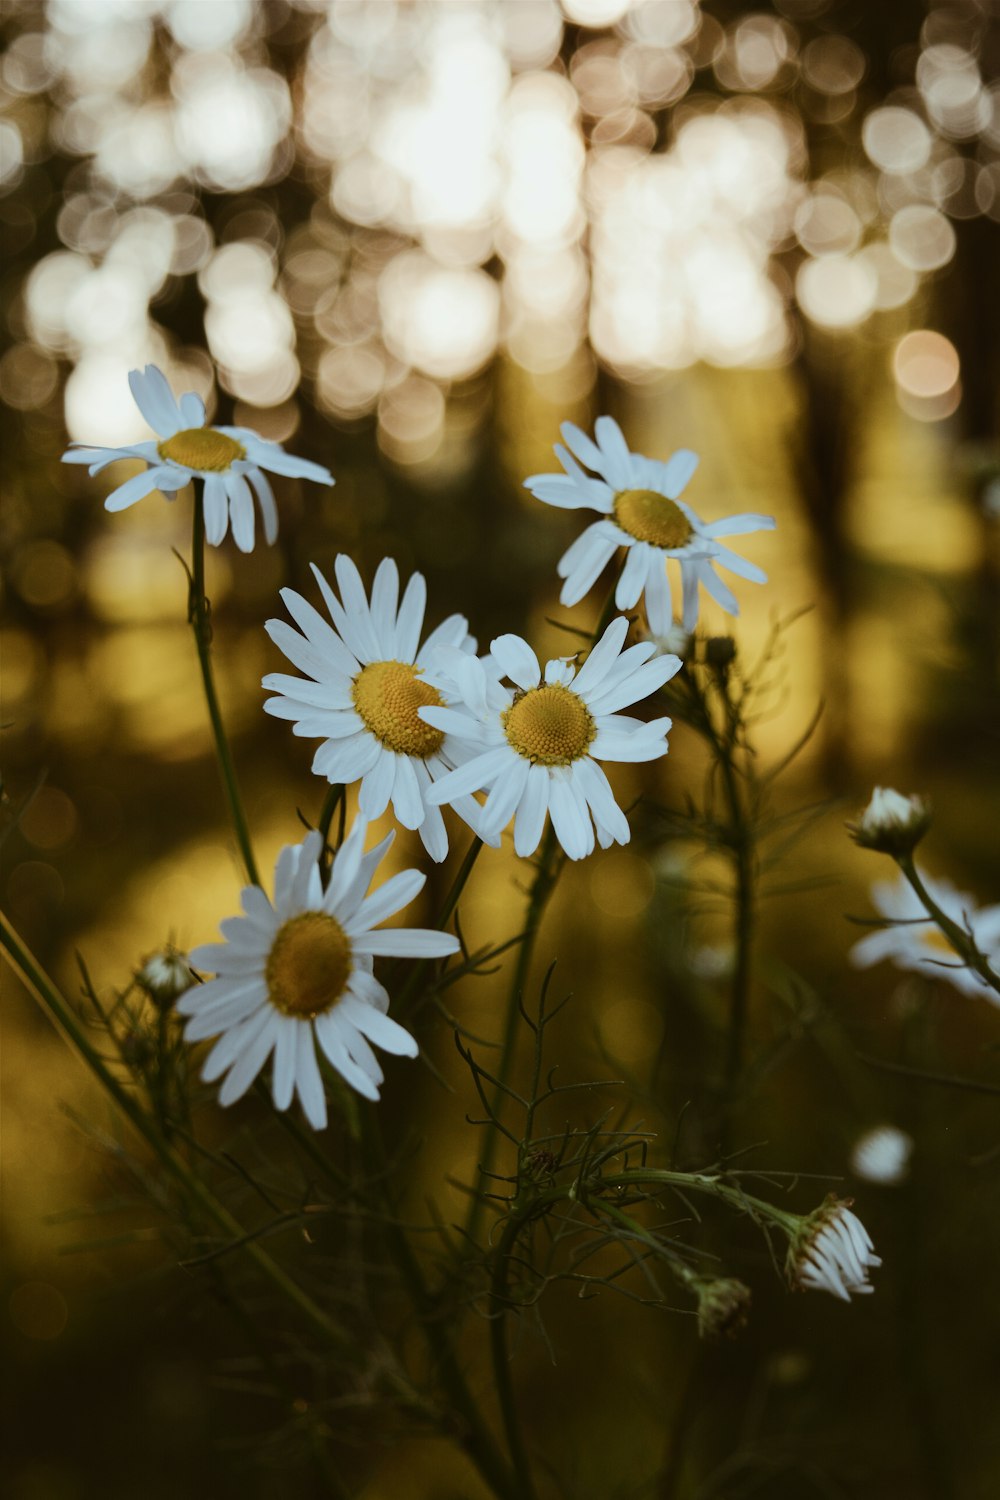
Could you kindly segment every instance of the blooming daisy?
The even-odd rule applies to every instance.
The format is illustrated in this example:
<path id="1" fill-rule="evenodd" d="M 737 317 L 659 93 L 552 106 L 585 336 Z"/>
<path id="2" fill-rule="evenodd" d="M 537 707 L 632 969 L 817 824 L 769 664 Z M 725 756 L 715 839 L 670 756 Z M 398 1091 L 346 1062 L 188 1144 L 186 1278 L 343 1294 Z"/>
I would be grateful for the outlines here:
<path id="1" fill-rule="evenodd" d="M 277 537 L 278 521 L 273 491 L 264 471 L 286 476 L 306 478 L 329 486 L 335 483 L 327 468 L 286 453 L 282 447 L 242 427 L 205 427 L 205 407 L 197 393 L 187 392 L 177 402 L 163 373 L 151 364 L 144 371 L 132 370 L 128 382 L 140 412 L 160 438 L 115 449 L 72 444 L 62 461 L 88 465 L 91 476 L 121 458 L 141 458 L 149 466 L 120 485 L 104 502 L 108 511 L 122 511 L 158 488 L 169 500 L 193 479 L 204 480 L 205 535 L 211 545 L 221 544 L 231 523 L 234 540 L 243 553 L 253 551 L 256 521 L 251 486 L 260 507 L 266 540 L 271 545 Z"/>
<path id="2" fill-rule="evenodd" d="M 225 1107 L 242 1097 L 273 1052 L 272 1093 L 276 1109 L 287 1109 L 296 1090 L 310 1124 L 318 1131 L 327 1123 L 326 1101 L 315 1051 L 316 1042 L 340 1077 L 364 1097 L 377 1101 L 383 1074 L 370 1043 L 390 1053 L 412 1057 L 419 1051 L 413 1037 L 386 1014 L 390 998 L 373 975 L 373 957 L 441 958 L 457 951 L 460 943 L 451 934 L 421 929 L 372 929 L 410 902 L 422 888 L 426 876 L 412 869 L 393 876 L 370 896 L 367 888 L 394 837 L 392 833 L 365 854 L 366 820 L 359 817 L 335 857 L 325 889 L 318 863 L 324 843 L 318 831 L 282 850 L 276 865 L 273 903 L 257 885 L 242 890 L 243 915 L 220 923 L 226 941 L 193 949 L 191 961 L 217 977 L 188 991 L 176 1006 L 189 1020 L 184 1033 L 188 1043 L 219 1036 L 204 1065 L 201 1077 L 211 1083 L 225 1074 L 218 1100 Z"/>
<path id="3" fill-rule="evenodd" d="M 886 958 L 905 971 L 921 973 L 931 978 L 945 979 L 964 994 L 980 996 L 1000 1005 L 1000 995 L 957 954 L 926 910 L 902 872 L 895 880 L 874 882 L 871 891 L 873 902 L 882 916 L 893 925 L 870 932 L 851 948 L 850 959 L 854 967 L 867 968 Z M 958 891 L 947 879 L 934 879 L 918 872 L 929 895 L 947 917 L 969 932 L 976 947 L 1000 979 L 1000 905 L 978 909 L 972 897 Z"/>
<path id="4" fill-rule="evenodd" d="M 786 1266 L 790 1282 L 798 1288 L 824 1290 L 844 1301 L 849 1301 L 852 1295 L 869 1294 L 874 1290 L 868 1280 L 869 1269 L 880 1267 L 882 1260 L 874 1254 L 871 1239 L 858 1217 L 851 1212 L 849 1200 L 840 1200 L 831 1194 L 821 1207 L 802 1221 L 800 1229 L 790 1245 Z"/>
<path id="5" fill-rule="evenodd" d="M 519 856 L 531 855 L 538 846 L 548 812 L 561 845 L 570 858 L 581 859 L 593 851 L 596 835 L 601 847 L 629 841 L 630 829 L 598 761 L 647 761 L 667 754 L 668 717 L 645 723 L 617 712 L 660 689 L 682 666 L 677 656 L 656 656 L 653 642 L 640 643 L 622 651 L 629 621 L 621 617 L 612 621 L 578 672 L 569 659 L 549 660 L 543 674 L 536 655 L 525 641 L 512 633 L 495 639 L 487 661 L 439 657 L 439 670 L 444 674 L 449 660 L 460 705 L 419 709 L 425 722 L 465 743 L 465 762 L 436 782 L 427 795 L 430 802 L 440 802 L 490 787 L 479 827 L 483 837 L 496 836 L 515 815 L 514 844 Z M 516 688 L 503 687 L 500 676 L 508 676 Z"/>
<path id="6" fill-rule="evenodd" d="M 587 508 L 602 513 L 604 519 L 590 525 L 567 550 L 557 567 L 564 580 L 560 602 L 572 606 L 585 596 L 618 548 L 629 549 L 614 597 L 619 610 L 630 610 L 644 594 L 649 627 L 655 635 L 666 635 L 672 624 L 671 590 L 665 563 L 674 559 L 680 564 L 684 629 L 690 633 L 698 622 L 699 584 L 731 615 L 740 613 L 735 595 L 713 570 L 717 564 L 751 581 L 766 583 L 766 573 L 719 543 L 718 538 L 775 528 L 773 517 L 746 513 L 705 524 L 679 497 L 698 466 L 698 456 L 689 450 L 677 450 L 666 463 L 631 453 L 615 420 L 604 415 L 595 422 L 596 443 L 570 422 L 560 428 L 567 446 L 556 445 L 555 451 L 566 473 L 533 475 L 524 484 L 541 501 L 565 509 Z"/>
<path id="7" fill-rule="evenodd" d="M 449 697 L 427 679 L 426 670 L 442 646 L 472 654 L 476 647 L 464 615 L 452 614 L 420 644 L 426 601 L 426 584 L 419 572 L 411 576 L 400 603 L 398 567 L 391 559 L 383 559 L 376 573 L 369 603 L 358 569 L 344 554 L 334 560 L 340 600 L 316 566 L 312 567 L 333 625 L 300 595 L 286 588 L 280 594 L 300 631 L 279 620 L 267 620 L 265 628 L 276 645 L 310 680 L 277 672 L 264 677 L 262 685 L 278 695 L 264 702 L 267 713 L 293 721 L 295 735 L 322 738 L 311 769 L 333 783 L 349 784 L 361 778 L 359 809 L 369 820 L 380 817 L 390 802 L 402 826 L 419 832 L 428 854 L 438 862 L 447 856 L 448 838 L 440 807 L 427 797 L 432 783 L 457 763 L 447 734 L 417 716 L 422 705 L 445 705 Z M 478 829 L 479 805 L 471 796 L 449 800 L 472 827 Z"/>

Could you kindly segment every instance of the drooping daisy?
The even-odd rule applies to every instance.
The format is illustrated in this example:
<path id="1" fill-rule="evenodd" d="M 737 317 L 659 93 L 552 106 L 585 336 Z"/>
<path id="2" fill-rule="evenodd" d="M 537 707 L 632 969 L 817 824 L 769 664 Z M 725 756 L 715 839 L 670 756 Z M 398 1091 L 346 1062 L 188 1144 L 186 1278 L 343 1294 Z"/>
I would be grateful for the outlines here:
<path id="1" fill-rule="evenodd" d="M 264 702 L 267 713 L 293 721 L 295 735 L 324 740 L 313 758 L 312 771 L 334 784 L 360 781 L 359 810 L 371 820 L 380 817 L 390 802 L 402 826 L 419 831 L 424 847 L 436 862 L 446 858 L 449 840 L 440 807 L 427 796 L 433 782 L 458 763 L 447 735 L 417 716 L 422 705 L 445 705 L 449 697 L 427 679 L 426 672 L 440 647 L 472 654 L 476 647 L 464 615 L 452 614 L 420 644 L 426 601 L 426 584 L 419 572 L 411 576 L 400 603 L 398 570 L 391 559 L 383 559 L 376 573 L 369 603 L 358 569 L 344 554 L 334 560 L 340 599 L 314 564 L 313 569 L 333 625 L 300 595 L 287 588 L 280 595 L 300 630 L 280 620 L 267 620 L 265 628 L 276 645 L 309 680 L 275 672 L 264 677 L 262 685 L 278 695 Z M 450 800 L 470 826 L 478 830 L 479 806 L 471 796 Z"/>
<path id="2" fill-rule="evenodd" d="M 872 1241 L 862 1223 L 851 1210 L 851 1200 L 841 1200 L 831 1194 L 821 1207 L 802 1221 L 800 1230 L 790 1244 L 786 1267 L 792 1285 L 801 1289 L 814 1289 L 826 1291 L 843 1301 L 849 1301 L 852 1295 L 871 1294 L 874 1289 L 868 1280 L 869 1270 L 881 1266 L 881 1258 L 874 1254 Z"/>
<path id="3" fill-rule="evenodd" d="M 926 911 L 902 871 L 895 880 L 875 882 L 871 889 L 872 899 L 881 916 L 894 925 L 872 931 L 852 947 L 849 958 L 855 967 L 867 968 L 886 958 L 903 970 L 946 981 L 965 994 L 979 996 L 1000 1006 L 1000 995 L 958 955 Z M 976 947 L 1000 979 L 1000 905 L 979 909 L 971 896 L 960 892 L 947 879 L 934 879 L 919 871 L 925 889 L 944 914 L 970 934 Z"/>
<path id="4" fill-rule="evenodd" d="M 556 445 L 555 451 L 566 473 L 533 475 L 524 484 L 539 500 L 560 508 L 600 511 L 605 518 L 590 525 L 567 550 L 557 567 L 565 580 L 559 600 L 572 606 L 586 595 L 616 551 L 623 547 L 629 550 L 614 598 L 619 610 L 631 610 L 643 595 L 650 629 L 656 635 L 666 635 L 672 624 L 671 590 L 666 564 L 675 560 L 681 565 L 683 628 L 690 633 L 698 622 L 699 584 L 731 615 L 740 613 L 735 595 L 713 570 L 718 565 L 748 580 L 766 583 L 766 573 L 719 543 L 719 538 L 775 528 L 773 517 L 746 513 L 705 524 L 679 497 L 696 469 L 699 459 L 691 450 L 678 450 L 664 463 L 630 451 L 615 420 L 604 415 L 595 422 L 596 443 L 570 422 L 560 428 L 567 446 Z"/>
<path id="5" fill-rule="evenodd" d="M 271 485 L 263 471 L 332 485 L 335 481 L 324 466 L 287 454 L 282 447 L 243 427 L 205 427 L 205 407 L 197 393 L 187 392 L 177 402 L 162 371 L 150 364 L 143 371 L 133 370 L 128 377 L 132 394 L 142 414 L 160 438 L 120 448 L 106 448 L 75 444 L 62 456 L 64 462 L 88 465 L 91 476 L 121 458 L 141 458 L 149 467 L 123 483 L 105 499 L 106 510 L 121 511 L 158 489 L 170 500 L 193 479 L 204 481 L 205 538 L 211 545 L 221 544 L 231 523 L 235 544 L 245 553 L 253 550 L 255 535 L 254 493 L 260 506 L 266 542 L 272 545 L 278 533 L 277 511 Z"/>
<path id="6" fill-rule="evenodd" d="M 462 698 L 460 706 L 420 708 L 420 718 L 464 744 L 465 763 L 441 778 L 428 793 L 429 802 L 442 802 L 489 787 L 479 830 L 484 837 L 496 836 L 515 815 L 514 844 L 519 856 L 531 855 L 538 847 L 547 813 L 566 855 L 577 860 L 594 851 L 595 835 L 602 848 L 630 841 L 629 823 L 617 803 L 599 761 L 643 762 L 667 754 L 668 717 L 645 723 L 617 712 L 660 689 L 682 666 L 677 656 L 654 656 L 655 644 L 644 641 L 622 651 L 629 623 L 622 617 L 612 621 L 578 672 L 568 659 L 549 660 L 543 674 L 535 653 L 523 639 L 510 633 L 493 640 L 488 661 L 450 659 L 453 685 Z M 516 689 L 504 687 L 499 677 L 509 677 Z M 438 658 L 442 674 L 449 658 Z"/>
<path id="7" fill-rule="evenodd" d="M 421 890 L 426 876 L 414 870 L 401 871 L 368 896 L 368 887 L 393 838 L 392 832 L 366 855 L 364 848 L 367 821 L 359 817 L 335 857 L 325 889 L 320 872 L 321 834 L 312 831 L 300 844 L 283 848 L 276 865 L 273 903 L 259 886 L 246 887 L 240 896 L 244 913 L 219 924 L 226 941 L 193 949 L 191 962 L 217 976 L 187 991 L 176 1007 L 189 1018 L 184 1037 L 189 1043 L 219 1036 L 204 1065 L 201 1077 L 211 1083 L 225 1074 L 218 1100 L 224 1107 L 242 1098 L 273 1052 L 272 1093 L 276 1109 L 287 1109 L 296 1091 L 309 1122 L 318 1131 L 327 1123 L 326 1101 L 315 1050 L 316 1043 L 341 1077 L 364 1097 L 377 1101 L 383 1074 L 370 1043 L 389 1053 L 412 1057 L 419 1051 L 413 1037 L 386 1014 L 390 998 L 373 973 L 373 957 L 439 958 L 459 951 L 458 939 L 444 932 L 407 928 L 372 929 L 407 905 Z"/>

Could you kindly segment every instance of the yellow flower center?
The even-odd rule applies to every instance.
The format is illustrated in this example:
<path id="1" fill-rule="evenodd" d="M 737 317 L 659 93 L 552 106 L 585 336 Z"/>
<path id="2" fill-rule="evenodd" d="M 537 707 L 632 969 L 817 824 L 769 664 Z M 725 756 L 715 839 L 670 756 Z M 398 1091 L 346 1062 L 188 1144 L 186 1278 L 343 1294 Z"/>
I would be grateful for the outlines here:
<path id="1" fill-rule="evenodd" d="M 209 472 L 220 473 L 229 469 L 234 461 L 246 459 L 246 450 L 240 443 L 231 437 L 212 428 L 195 428 L 180 431 L 158 443 L 157 447 L 160 458 L 192 469 Z"/>
<path id="2" fill-rule="evenodd" d="M 270 1002 L 283 1014 L 302 1019 L 310 1019 L 332 1008 L 342 996 L 352 970 L 352 953 L 350 941 L 337 920 L 322 912 L 309 911 L 290 918 L 279 929 L 272 944 L 265 970 Z"/>
<path id="3" fill-rule="evenodd" d="M 440 750 L 445 734 L 418 718 L 417 709 L 426 706 L 443 706 L 443 699 L 437 690 L 420 677 L 416 666 L 396 661 L 383 661 L 367 664 L 354 680 L 352 690 L 355 707 L 366 726 L 382 745 L 394 752 L 425 759 Z"/>
<path id="4" fill-rule="evenodd" d="M 692 536 L 692 527 L 680 507 L 673 501 L 654 491 L 646 489 L 631 489 L 617 493 L 614 503 L 614 517 L 620 528 L 638 540 L 666 550 L 673 550 L 685 546 Z"/>
<path id="5" fill-rule="evenodd" d="M 546 684 L 520 695 L 502 717 L 508 743 L 520 754 L 534 763 L 545 765 L 567 765 L 582 757 L 595 737 L 597 727 L 582 698 L 562 684 Z"/>

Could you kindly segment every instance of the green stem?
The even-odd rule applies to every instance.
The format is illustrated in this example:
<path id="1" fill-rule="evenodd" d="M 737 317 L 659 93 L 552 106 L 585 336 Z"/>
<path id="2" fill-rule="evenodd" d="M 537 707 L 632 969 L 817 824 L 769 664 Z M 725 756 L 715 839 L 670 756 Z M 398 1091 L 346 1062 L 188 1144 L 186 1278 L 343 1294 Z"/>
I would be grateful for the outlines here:
<path id="1" fill-rule="evenodd" d="M 248 826 L 239 791 L 234 765 L 217 698 L 211 660 L 212 631 L 209 606 L 205 593 L 205 531 L 203 497 L 201 490 L 196 490 L 193 513 L 192 554 L 189 601 L 189 622 L 192 626 L 220 772 L 233 826 L 248 879 L 253 886 L 260 884 Z"/>
<path id="2" fill-rule="evenodd" d="M 328 843 L 330 829 L 334 815 L 345 794 L 346 788 L 342 783 L 336 783 L 329 786 L 323 804 L 317 826 L 323 840 L 324 846 Z"/>
<path id="3" fill-rule="evenodd" d="M 531 1495 L 520 1488 L 511 1474 L 472 1395 L 455 1353 L 449 1331 L 438 1315 L 434 1297 L 429 1290 L 405 1233 L 397 1221 L 395 1206 L 389 1199 L 387 1165 L 378 1116 L 374 1109 L 365 1109 L 362 1113 L 363 1144 L 371 1180 L 380 1184 L 386 1212 L 382 1225 L 390 1253 L 401 1275 L 436 1363 L 443 1387 L 461 1424 L 460 1441 L 464 1450 L 492 1491 L 502 1500 L 524 1500 Z"/>
<path id="4" fill-rule="evenodd" d="M 945 914 L 927 890 L 910 855 L 896 856 L 899 867 L 927 912 L 955 950 L 957 956 L 963 959 L 968 967 L 974 970 L 995 992 L 1000 993 L 1000 976 L 992 968 L 987 959 L 977 948 L 970 934 Z"/>
<path id="5" fill-rule="evenodd" d="M 633 1168 L 602 1178 L 604 1187 L 655 1186 L 674 1186 L 684 1190 L 708 1194 L 743 1212 L 752 1211 L 769 1220 L 792 1238 L 801 1224 L 801 1216 L 784 1211 L 767 1201 L 746 1193 L 740 1188 L 734 1187 L 715 1174 L 686 1172 L 649 1168 Z"/>
<path id="6" fill-rule="evenodd" d="M 486 1137 L 480 1165 L 480 1174 L 484 1179 L 493 1169 L 500 1135 L 493 1123 L 503 1108 L 506 1086 L 513 1066 L 518 1018 L 543 913 L 556 881 L 562 862 L 557 855 L 557 841 L 551 820 L 547 828 L 529 892 L 522 937 L 507 999 L 496 1085 L 489 1109 L 490 1122 L 486 1127 Z M 465 1233 L 471 1241 L 475 1241 L 483 1208 L 482 1196 L 477 1194 L 472 1201 Z"/>
<path id="7" fill-rule="evenodd" d="M 530 1462 L 522 1434 L 511 1373 L 510 1355 L 507 1344 L 508 1272 L 509 1259 L 524 1222 L 520 1215 L 508 1219 L 496 1251 L 490 1289 L 490 1344 L 493 1375 L 507 1442 L 516 1478 L 519 1500 L 535 1500 L 536 1494 Z"/>
<path id="8" fill-rule="evenodd" d="M 241 1241 L 242 1251 L 265 1277 L 328 1344 L 346 1353 L 352 1350 L 352 1341 L 255 1241 L 248 1239 L 244 1227 L 234 1218 L 159 1131 L 130 1094 L 113 1075 L 91 1043 L 74 1011 L 15 931 L 4 914 L 0 913 L 0 945 L 11 968 L 93 1073 L 99 1083 L 190 1199 L 233 1241 Z"/>

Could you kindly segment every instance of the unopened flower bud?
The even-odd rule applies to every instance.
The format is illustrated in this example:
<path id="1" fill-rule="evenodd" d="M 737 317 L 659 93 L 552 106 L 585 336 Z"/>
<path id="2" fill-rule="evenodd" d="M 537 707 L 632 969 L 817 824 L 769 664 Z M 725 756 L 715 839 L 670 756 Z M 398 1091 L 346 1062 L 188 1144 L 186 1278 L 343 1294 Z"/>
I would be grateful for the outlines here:
<path id="1" fill-rule="evenodd" d="M 148 956 L 135 975 L 136 983 L 160 1009 L 169 1009 L 194 983 L 187 956 L 168 943 L 164 948 Z"/>
<path id="2" fill-rule="evenodd" d="M 697 1317 L 700 1337 L 736 1336 L 746 1326 L 751 1299 L 750 1289 L 736 1278 L 698 1278 L 694 1284 L 698 1299 Z"/>
<path id="3" fill-rule="evenodd" d="M 705 643 L 705 663 L 716 670 L 722 671 L 728 668 L 735 658 L 737 649 L 735 639 L 730 636 L 718 636 L 709 638 Z"/>
<path id="4" fill-rule="evenodd" d="M 841 1200 L 831 1193 L 819 1209 L 802 1219 L 790 1245 L 786 1262 L 786 1271 L 790 1282 L 794 1288 L 824 1290 L 844 1301 L 849 1301 L 852 1295 L 868 1294 L 874 1290 L 868 1280 L 868 1271 L 883 1264 L 873 1252 L 873 1244 L 861 1221 L 850 1210 L 851 1200 Z"/>
<path id="5" fill-rule="evenodd" d="M 928 801 L 918 796 L 904 796 L 892 789 L 876 787 L 869 803 L 858 822 L 847 825 L 849 833 L 860 846 L 895 856 L 910 854 L 922 838 L 930 825 L 931 813 Z"/>

